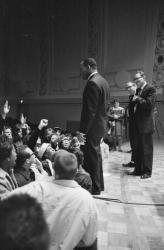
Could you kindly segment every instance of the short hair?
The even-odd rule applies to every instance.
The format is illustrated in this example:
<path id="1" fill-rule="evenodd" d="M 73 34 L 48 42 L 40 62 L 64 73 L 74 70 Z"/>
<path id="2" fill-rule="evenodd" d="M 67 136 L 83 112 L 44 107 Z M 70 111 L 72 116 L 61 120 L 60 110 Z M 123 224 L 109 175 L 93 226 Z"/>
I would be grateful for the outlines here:
<path id="1" fill-rule="evenodd" d="M 120 102 L 119 98 L 115 98 L 117 99 L 114 99 L 113 103 L 119 103 Z"/>
<path id="2" fill-rule="evenodd" d="M 53 133 L 54 135 L 54 130 L 51 128 L 46 128 L 43 133 L 43 142 L 50 143 L 51 137 Z"/>
<path id="3" fill-rule="evenodd" d="M 7 130 L 5 129 L 10 129 L 12 133 L 12 128 L 10 126 L 6 125 L 3 127 L 3 131 Z"/>
<path id="4" fill-rule="evenodd" d="M 145 78 L 146 77 L 144 71 L 140 70 L 139 70 L 134 74 L 137 75 L 135 74 L 140 74 L 140 78 L 141 77 Z M 133 82 L 134 81 L 137 80 L 134 76 Z"/>
<path id="5" fill-rule="evenodd" d="M 16 152 L 17 152 L 16 167 L 14 168 L 18 168 L 22 167 L 22 166 L 25 162 L 27 158 L 28 160 L 31 156 L 31 154 L 27 152 L 26 153 L 26 149 L 29 147 L 26 145 L 19 145 L 21 146 L 17 147 Z"/>
<path id="6" fill-rule="evenodd" d="M 6 158 L 10 157 L 13 147 L 13 145 L 10 139 L 4 134 L 5 135 L 0 135 L 0 165 Z"/>
<path id="7" fill-rule="evenodd" d="M 48 229 L 41 206 L 35 199 L 30 196 L 26 194 L 21 194 L 19 195 L 14 195 L 0 202 L 0 243 L 3 250 L 48 250 L 49 244 L 49 234 Z"/>
<path id="8" fill-rule="evenodd" d="M 92 69 L 97 69 L 97 64 L 95 59 L 93 58 L 89 58 L 82 60 L 82 62 L 81 63 L 86 67 L 90 66 Z"/>
<path id="9" fill-rule="evenodd" d="M 55 172 L 58 176 L 59 180 L 60 179 L 72 180 L 74 177 L 77 171 L 77 159 L 75 155 L 65 150 L 59 150 L 54 154 L 53 161 L 53 167 Z"/>

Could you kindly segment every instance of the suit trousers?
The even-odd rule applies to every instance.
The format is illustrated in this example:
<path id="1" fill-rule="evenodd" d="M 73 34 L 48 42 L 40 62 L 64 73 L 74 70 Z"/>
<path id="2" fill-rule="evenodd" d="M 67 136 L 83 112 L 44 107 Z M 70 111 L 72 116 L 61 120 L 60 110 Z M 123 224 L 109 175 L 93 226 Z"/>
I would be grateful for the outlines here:
<path id="1" fill-rule="evenodd" d="M 129 136 L 130 144 L 132 152 L 131 157 L 131 161 L 136 162 L 137 154 L 137 153 L 138 137 L 136 131 L 135 121 L 130 121 L 129 124 Z"/>
<path id="2" fill-rule="evenodd" d="M 100 147 L 100 143 L 103 136 L 98 136 L 90 134 L 87 134 L 86 137 L 86 143 L 83 150 L 84 154 L 84 169 L 90 174 L 92 181 L 92 191 L 99 192 L 104 190 L 103 167 L 102 169 L 102 159 Z"/>
<path id="3" fill-rule="evenodd" d="M 136 155 L 135 170 L 138 174 L 145 174 L 145 173 L 150 175 L 152 174 L 153 156 L 153 134 L 151 133 L 138 133 L 138 142 Z"/>

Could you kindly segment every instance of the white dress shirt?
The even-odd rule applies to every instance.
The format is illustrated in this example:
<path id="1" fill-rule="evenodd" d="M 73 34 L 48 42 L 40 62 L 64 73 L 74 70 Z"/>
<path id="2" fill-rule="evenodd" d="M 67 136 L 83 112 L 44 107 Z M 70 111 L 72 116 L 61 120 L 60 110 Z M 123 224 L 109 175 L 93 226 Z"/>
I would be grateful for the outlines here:
<path id="1" fill-rule="evenodd" d="M 90 74 L 87 80 L 88 82 L 92 76 L 98 73 L 99 72 L 95 70 L 94 72 Z"/>
<path id="2" fill-rule="evenodd" d="M 147 84 L 147 82 L 145 82 L 141 88 L 139 95 L 141 95 L 142 92 L 144 88 Z"/>
<path id="3" fill-rule="evenodd" d="M 42 204 L 45 214 L 46 219 L 49 227 L 51 238 L 50 246 L 50 250 L 71 250 L 78 245 L 79 246 L 91 246 L 97 237 L 97 225 L 98 217 L 97 210 L 94 199 L 92 197 L 89 192 L 79 186 L 76 181 L 70 180 L 55 180 L 51 177 L 46 179 L 51 181 L 36 181 L 17 189 L 13 191 L 10 195 L 21 193 L 27 193 L 34 197 Z"/>

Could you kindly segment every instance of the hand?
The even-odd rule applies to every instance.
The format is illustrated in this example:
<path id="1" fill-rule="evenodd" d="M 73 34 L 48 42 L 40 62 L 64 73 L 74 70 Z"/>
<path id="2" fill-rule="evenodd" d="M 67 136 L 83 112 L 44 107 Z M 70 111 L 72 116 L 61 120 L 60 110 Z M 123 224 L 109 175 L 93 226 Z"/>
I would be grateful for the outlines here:
<path id="1" fill-rule="evenodd" d="M 138 98 L 138 96 L 136 95 L 134 95 L 132 101 L 136 101 Z"/>
<path id="2" fill-rule="evenodd" d="M 3 107 L 2 112 L 5 116 L 6 115 L 8 114 L 10 110 L 10 106 L 8 105 L 8 101 L 7 99 Z"/>
<path id="3" fill-rule="evenodd" d="M 27 118 L 28 117 L 24 117 L 23 113 L 21 113 L 20 122 L 22 126 L 25 126 Z"/>
<path id="4" fill-rule="evenodd" d="M 114 119 L 118 119 L 118 115 L 115 114 L 114 117 Z"/>
<path id="5" fill-rule="evenodd" d="M 86 141 L 86 138 L 84 133 L 80 133 L 78 130 L 76 133 L 76 136 L 78 140 L 81 145 L 84 145 Z"/>
<path id="6" fill-rule="evenodd" d="M 44 171 L 42 164 L 39 160 L 40 159 L 36 158 L 35 159 L 34 163 L 36 168 L 37 168 L 40 173 L 43 173 Z"/>
<path id="7" fill-rule="evenodd" d="M 41 120 L 38 126 L 38 129 L 41 130 L 48 125 L 48 120 L 46 119 L 41 119 Z"/>

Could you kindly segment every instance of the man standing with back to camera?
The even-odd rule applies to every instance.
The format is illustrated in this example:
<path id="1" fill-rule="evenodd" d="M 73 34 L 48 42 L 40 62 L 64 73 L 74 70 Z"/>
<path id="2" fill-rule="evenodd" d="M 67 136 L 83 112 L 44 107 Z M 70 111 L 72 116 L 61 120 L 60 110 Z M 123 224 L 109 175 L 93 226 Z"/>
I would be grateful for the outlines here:
<path id="1" fill-rule="evenodd" d="M 107 114 L 109 107 L 110 96 L 109 85 L 107 81 L 98 73 L 97 68 L 97 64 L 94 58 L 88 58 L 81 61 L 80 66 L 82 78 L 87 81 L 83 94 L 82 108 L 80 126 L 80 131 L 86 135 L 86 143 L 84 147 L 84 167 L 86 171 L 90 174 L 92 181 L 92 195 L 99 195 L 104 189 L 104 185 L 103 174 L 101 153 L 100 148 L 100 144 L 101 140 L 105 134 L 107 125 Z"/>

